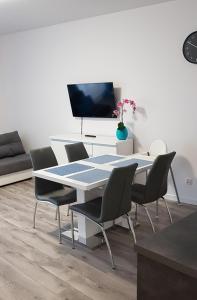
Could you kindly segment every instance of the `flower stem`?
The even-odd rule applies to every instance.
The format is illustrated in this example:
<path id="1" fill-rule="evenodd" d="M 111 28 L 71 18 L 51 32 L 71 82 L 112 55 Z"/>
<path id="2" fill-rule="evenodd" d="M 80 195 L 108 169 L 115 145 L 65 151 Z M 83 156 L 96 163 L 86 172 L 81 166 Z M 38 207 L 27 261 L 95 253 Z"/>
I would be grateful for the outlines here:
<path id="1" fill-rule="evenodd" d="M 121 114 L 121 120 L 123 123 L 123 114 L 124 102 L 121 108 L 122 109 Z"/>

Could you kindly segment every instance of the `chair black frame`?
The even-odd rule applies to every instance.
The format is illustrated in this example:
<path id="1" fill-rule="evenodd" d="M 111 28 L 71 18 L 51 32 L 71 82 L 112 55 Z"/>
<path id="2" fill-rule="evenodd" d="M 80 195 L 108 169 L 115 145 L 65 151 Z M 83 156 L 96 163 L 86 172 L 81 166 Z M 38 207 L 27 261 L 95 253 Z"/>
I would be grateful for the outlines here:
<path id="1" fill-rule="evenodd" d="M 145 185 L 139 184 L 133 184 L 132 189 L 132 195 L 131 199 L 136 205 L 140 205 L 144 208 L 150 222 L 153 232 L 155 232 L 155 228 L 151 217 L 148 208 L 144 205 L 152 202 L 156 202 L 156 209 L 158 212 L 158 200 L 163 199 L 169 216 L 170 222 L 173 223 L 172 216 L 169 208 L 165 198 L 164 197 L 167 191 L 168 175 L 171 165 L 173 159 L 176 153 L 175 151 L 167 154 L 158 155 L 154 162 L 152 167 L 147 176 L 147 180 Z"/>
<path id="2" fill-rule="evenodd" d="M 67 155 L 68 161 L 71 162 L 72 162 L 84 159 L 89 158 L 89 156 L 87 152 L 83 143 L 84 142 L 76 142 L 78 143 L 67 144 L 66 143 L 65 148 Z"/>
<path id="3" fill-rule="evenodd" d="M 173 171 L 172 166 L 170 166 L 170 172 L 172 179 L 176 195 L 177 199 L 177 203 L 180 204 L 181 204 L 181 203 L 177 187 Z M 163 149 L 161 153 L 158 152 L 157 155 L 164 154 L 168 153 L 167 152 L 167 145 L 164 141 L 160 139 L 159 141 L 163 144 Z M 152 155 L 151 154 L 150 149 L 147 153 L 148 156 Z M 156 141 L 153 141 L 150 147 L 151 149 L 151 146 L 158 140 L 154 140 Z M 157 210 L 156 216 L 158 217 L 158 212 Z M 158 209 L 158 204 L 157 207 Z"/>
<path id="4" fill-rule="evenodd" d="M 71 211 L 71 219 L 72 241 L 72 248 L 75 249 L 74 233 L 73 212 L 79 213 L 84 216 L 88 219 L 96 224 L 101 230 L 103 234 L 108 250 L 111 262 L 112 268 L 115 269 L 115 266 L 113 257 L 108 238 L 107 237 L 104 226 L 104 223 L 108 221 L 113 221 L 118 218 L 125 215 L 126 216 L 129 228 L 134 240 L 134 243 L 136 243 L 136 238 L 131 217 L 129 213 L 131 209 L 131 186 L 135 173 L 138 164 L 131 164 L 133 165 L 113 169 L 112 173 L 106 186 L 103 197 L 97 198 L 90 201 L 86 203 L 73 205 L 70 207 Z M 100 208 L 100 215 L 94 211 Z M 96 207 L 96 203 L 100 203 Z"/>
<path id="5" fill-rule="evenodd" d="M 70 190 L 68 191 L 65 190 L 63 185 L 52 181 L 36 177 L 35 178 L 35 192 L 36 200 L 33 217 L 33 228 L 35 228 L 36 222 L 36 215 L 38 203 L 50 203 L 56 207 L 56 219 L 58 220 L 59 236 L 59 243 L 62 244 L 61 227 L 60 206 L 64 205 L 68 205 L 76 201 L 76 190 L 69 187 L 66 187 Z M 51 147 L 46 147 L 37 149 L 30 151 L 30 155 L 33 167 L 33 170 L 37 170 L 55 166 L 58 165 L 56 158 L 53 151 Z M 52 193 L 57 193 L 61 191 L 61 195 L 57 196 Z"/>
<path id="6" fill-rule="evenodd" d="M 83 143 L 84 142 L 77 142 L 73 143 L 64 145 L 67 156 L 68 162 L 72 162 L 89 158 L 89 156 Z M 69 216 L 70 206 L 70 204 L 68 207 L 67 216 Z"/>

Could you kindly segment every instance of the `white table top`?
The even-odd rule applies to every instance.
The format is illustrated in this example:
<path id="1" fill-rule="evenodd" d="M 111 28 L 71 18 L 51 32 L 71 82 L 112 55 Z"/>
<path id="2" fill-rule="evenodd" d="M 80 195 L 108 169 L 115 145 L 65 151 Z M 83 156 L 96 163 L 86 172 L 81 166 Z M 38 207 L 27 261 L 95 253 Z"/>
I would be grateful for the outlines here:
<path id="1" fill-rule="evenodd" d="M 109 155 L 101 155 L 91 158 L 53 167 L 40 170 L 36 171 L 32 171 L 34 176 L 49 180 L 73 187 L 77 189 L 84 190 L 90 190 L 95 188 L 106 184 L 113 168 L 134 163 L 136 162 L 140 164 L 135 172 L 138 173 L 144 171 L 151 168 L 155 157 L 147 156 L 139 154 L 134 154 L 129 156 L 113 155 L 107 154 Z"/>

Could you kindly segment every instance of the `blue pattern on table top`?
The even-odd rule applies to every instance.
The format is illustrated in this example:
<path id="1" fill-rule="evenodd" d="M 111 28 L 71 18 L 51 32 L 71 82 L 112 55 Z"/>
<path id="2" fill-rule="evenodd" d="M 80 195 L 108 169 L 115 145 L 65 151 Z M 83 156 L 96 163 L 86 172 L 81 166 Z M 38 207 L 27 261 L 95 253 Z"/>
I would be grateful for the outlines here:
<path id="1" fill-rule="evenodd" d="M 74 173 L 80 172 L 92 169 L 94 169 L 93 167 L 77 163 L 72 163 L 67 165 L 61 166 L 59 166 L 53 167 L 47 170 L 44 171 L 51 173 L 52 173 L 56 175 L 63 176 L 68 175 Z"/>
<path id="2" fill-rule="evenodd" d="M 119 167 L 127 166 L 131 164 L 137 163 L 138 164 L 138 168 L 140 167 L 144 167 L 150 165 L 152 165 L 153 162 L 151 161 L 144 160 L 132 158 L 133 159 L 130 159 L 118 162 L 118 163 L 111 164 L 112 166 Z"/>
<path id="3" fill-rule="evenodd" d="M 97 169 L 92 170 L 88 171 L 82 173 L 73 175 L 68 177 L 70 179 L 78 181 L 85 183 L 89 183 L 90 184 L 101 180 L 108 179 L 110 176 L 111 172 L 109 171 Z"/>
<path id="4" fill-rule="evenodd" d="M 85 160 L 85 161 L 90 162 L 97 164 L 102 164 L 109 163 L 115 161 L 117 161 L 124 158 L 123 156 L 110 155 L 106 154 L 107 155 L 101 155 L 99 156 L 86 159 Z"/>

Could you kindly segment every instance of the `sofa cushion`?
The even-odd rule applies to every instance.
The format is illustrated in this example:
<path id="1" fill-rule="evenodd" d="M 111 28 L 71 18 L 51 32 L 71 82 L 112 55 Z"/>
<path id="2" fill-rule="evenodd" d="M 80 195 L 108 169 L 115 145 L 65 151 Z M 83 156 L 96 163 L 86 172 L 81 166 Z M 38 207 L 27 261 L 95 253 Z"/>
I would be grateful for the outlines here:
<path id="1" fill-rule="evenodd" d="M 11 173 L 17 172 L 28 169 L 31 169 L 32 167 L 31 159 L 29 154 L 20 154 L 20 155 L 9 157 L 4 158 L 0 159 L 0 175 L 5 175 Z"/>
<path id="2" fill-rule="evenodd" d="M 13 142 L 15 143 L 11 143 L 6 145 L 1 145 L 0 148 L 0 158 L 8 157 L 13 156 L 20 154 L 24 154 L 25 152 L 24 148 L 21 142 Z"/>
<path id="3" fill-rule="evenodd" d="M 12 152 L 10 147 L 8 146 L 10 145 L 1 145 L 0 148 L 0 158 L 2 158 L 12 156 Z"/>
<path id="4" fill-rule="evenodd" d="M 0 146 L 3 145 L 4 145 L 16 142 L 21 142 L 20 136 L 19 135 L 17 131 L 13 131 L 13 132 L 6 133 L 4 134 L 0 134 Z"/>
<path id="5" fill-rule="evenodd" d="M 26 153 L 25 152 L 22 142 L 15 142 L 8 144 L 8 145 L 11 150 L 12 154 L 12 156 L 22 154 Z"/>
<path id="6" fill-rule="evenodd" d="M 13 156 L 20 154 L 24 154 L 25 152 L 22 142 L 17 131 L 12 132 L 3 134 L 0 134 L 0 158 L 3 158 Z"/>

